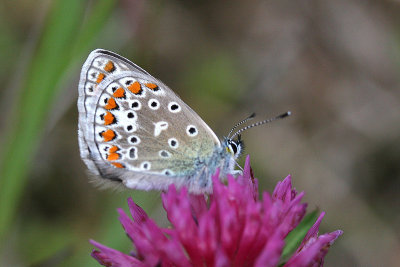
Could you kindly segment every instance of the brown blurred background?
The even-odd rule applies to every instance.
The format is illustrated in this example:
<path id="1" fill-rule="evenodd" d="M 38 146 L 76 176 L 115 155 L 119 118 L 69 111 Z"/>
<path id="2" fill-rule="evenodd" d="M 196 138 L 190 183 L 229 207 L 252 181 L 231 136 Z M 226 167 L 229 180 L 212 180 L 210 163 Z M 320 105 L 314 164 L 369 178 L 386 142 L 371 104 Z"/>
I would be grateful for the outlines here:
<path id="1" fill-rule="evenodd" d="M 250 154 L 254 171 L 260 182 L 260 189 L 271 191 L 277 181 L 291 174 L 297 191 L 305 191 L 310 212 L 316 207 L 327 212 L 321 227 L 321 233 L 341 229 L 345 232 L 331 249 L 326 259 L 326 266 L 400 266 L 400 89 L 400 3 L 394 0 L 280 1 L 251 0 L 247 1 L 126 1 L 116 2 L 100 33 L 80 59 L 68 71 L 65 77 L 58 85 L 60 89 L 50 107 L 38 149 L 34 152 L 16 214 L 9 232 L 8 244 L 0 253 L 0 265 L 25 266 L 64 266 L 97 265 L 89 256 L 92 247 L 86 242 L 90 237 L 109 246 L 130 248 L 117 219 L 116 207 L 126 208 L 125 198 L 131 195 L 157 220 L 163 218 L 158 193 L 100 191 L 89 184 L 85 166 L 80 158 L 77 140 L 77 84 L 81 66 L 92 49 L 105 48 L 127 57 L 173 88 L 220 136 L 226 135 L 232 125 L 254 111 L 260 120 L 290 110 L 293 114 L 290 118 L 248 131 L 243 136 L 246 143 L 246 154 Z M 14 0 L 0 3 L 0 80 L 2 85 L 0 90 L 1 134 L 13 124 L 11 113 L 19 108 L 20 82 L 35 48 L 54 1 Z M 96 5 L 96 1 L 89 1 L 84 6 L 84 16 Z"/>

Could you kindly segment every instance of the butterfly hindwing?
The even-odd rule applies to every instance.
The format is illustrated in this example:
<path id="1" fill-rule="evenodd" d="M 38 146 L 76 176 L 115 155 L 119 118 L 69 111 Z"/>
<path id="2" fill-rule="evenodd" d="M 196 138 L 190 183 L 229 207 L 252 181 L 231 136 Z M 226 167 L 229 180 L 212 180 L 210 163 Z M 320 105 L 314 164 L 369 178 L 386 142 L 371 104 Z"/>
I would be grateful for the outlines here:
<path id="1" fill-rule="evenodd" d="M 198 163 L 210 158 L 216 147 L 220 147 L 220 142 L 213 132 L 195 112 L 189 107 L 170 89 L 164 84 L 133 63 L 111 52 L 103 50 L 95 50 L 89 56 L 83 67 L 79 87 L 79 97 L 78 106 L 80 115 L 79 128 L 81 155 L 90 169 L 94 174 L 120 180 L 130 187 L 165 188 L 164 184 L 171 183 L 175 179 L 193 174 Z M 162 183 L 155 187 L 154 183 Z"/>

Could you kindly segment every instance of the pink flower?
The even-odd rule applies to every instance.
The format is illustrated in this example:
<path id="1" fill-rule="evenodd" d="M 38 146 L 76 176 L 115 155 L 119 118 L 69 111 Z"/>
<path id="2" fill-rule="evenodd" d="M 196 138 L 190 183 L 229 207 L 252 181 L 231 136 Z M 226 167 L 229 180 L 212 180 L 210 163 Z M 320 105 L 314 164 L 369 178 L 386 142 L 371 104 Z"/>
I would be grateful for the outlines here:
<path id="1" fill-rule="evenodd" d="M 316 222 L 311 228 L 298 248 L 285 264 L 281 258 L 283 249 L 285 245 L 285 238 L 301 221 L 306 211 L 306 204 L 301 202 L 304 193 L 298 193 L 292 188 L 290 175 L 278 183 L 272 195 L 264 191 L 262 201 L 258 199 L 257 179 L 253 176 L 248 157 L 247 157 L 243 175 L 237 177 L 227 176 L 227 186 L 220 182 L 217 172 L 213 178 L 213 195 L 208 196 L 188 194 L 185 187 L 178 191 L 171 185 L 168 192 L 162 194 L 163 204 L 172 228 L 161 228 L 138 206 L 129 197 L 128 204 L 133 220 L 121 209 L 118 210 L 123 228 L 134 244 L 136 251 L 128 255 L 112 249 L 91 240 L 92 244 L 99 249 L 92 252 L 92 256 L 101 264 L 107 266 L 260 266 L 322 266 L 324 258 L 331 244 L 342 234 L 341 230 L 318 236 L 318 229 L 324 213 L 322 213 Z"/>

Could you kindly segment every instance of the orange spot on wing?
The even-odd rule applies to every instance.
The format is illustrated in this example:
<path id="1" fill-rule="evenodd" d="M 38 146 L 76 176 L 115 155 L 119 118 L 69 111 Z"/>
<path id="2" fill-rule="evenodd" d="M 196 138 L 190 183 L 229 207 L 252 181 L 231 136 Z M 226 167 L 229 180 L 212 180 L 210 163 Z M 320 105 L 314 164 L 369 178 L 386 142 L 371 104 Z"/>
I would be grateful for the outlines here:
<path id="1" fill-rule="evenodd" d="M 119 150 L 118 146 L 111 146 L 113 147 L 109 148 L 108 152 L 110 153 L 114 153 Z"/>
<path id="2" fill-rule="evenodd" d="M 100 72 L 97 78 L 96 83 L 98 83 L 98 84 L 105 78 L 105 74 L 101 73 Z"/>
<path id="3" fill-rule="evenodd" d="M 120 88 L 117 89 L 113 94 L 114 97 L 119 98 L 125 98 L 125 91 L 124 89 L 120 87 Z"/>
<path id="4" fill-rule="evenodd" d="M 142 90 L 141 87 L 140 83 L 136 81 L 136 82 L 133 83 L 128 86 L 128 88 L 133 94 L 137 94 L 141 93 Z"/>
<path id="5" fill-rule="evenodd" d="M 115 69 L 115 67 L 112 61 L 108 61 L 105 66 L 104 69 L 105 71 L 109 72 L 113 72 Z"/>
<path id="6" fill-rule="evenodd" d="M 124 166 L 120 163 L 112 162 L 114 163 L 110 163 L 113 165 L 118 168 L 124 168 Z"/>
<path id="7" fill-rule="evenodd" d="M 109 98 L 105 107 L 105 109 L 110 110 L 117 108 L 117 106 L 116 102 L 114 98 Z"/>
<path id="8" fill-rule="evenodd" d="M 115 122 L 115 118 L 113 114 L 109 112 L 108 111 L 104 117 L 104 123 L 105 125 L 109 125 Z"/>
<path id="9" fill-rule="evenodd" d="M 157 90 L 158 89 L 158 85 L 153 83 L 146 83 L 145 86 L 152 90 Z"/>
<path id="10" fill-rule="evenodd" d="M 101 134 L 103 138 L 104 142 L 108 142 L 113 140 L 114 138 L 115 140 L 116 134 L 113 130 L 108 129 L 108 130 L 105 131 L 101 133 Z"/>
<path id="11" fill-rule="evenodd" d="M 118 153 L 110 153 L 109 155 L 108 153 L 107 160 L 109 161 L 113 161 L 118 160 L 120 156 L 119 155 Z"/>

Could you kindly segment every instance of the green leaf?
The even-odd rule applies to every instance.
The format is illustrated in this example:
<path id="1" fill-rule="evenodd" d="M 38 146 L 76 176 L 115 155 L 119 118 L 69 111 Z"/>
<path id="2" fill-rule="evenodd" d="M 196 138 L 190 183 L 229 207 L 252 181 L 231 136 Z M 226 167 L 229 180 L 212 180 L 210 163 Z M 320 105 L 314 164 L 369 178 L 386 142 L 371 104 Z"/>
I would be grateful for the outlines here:
<path id="1" fill-rule="evenodd" d="M 303 219 L 295 229 L 289 233 L 285 240 L 286 245 L 283 250 L 282 254 L 282 258 L 283 260 L 287 260 L 295 251 L 299 246 L 307 233 L 311 227 L 312 227 L 316 220 L 318 216 L 319 211 L 317 209 L 305 216 Z"/>

